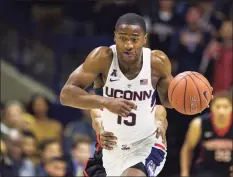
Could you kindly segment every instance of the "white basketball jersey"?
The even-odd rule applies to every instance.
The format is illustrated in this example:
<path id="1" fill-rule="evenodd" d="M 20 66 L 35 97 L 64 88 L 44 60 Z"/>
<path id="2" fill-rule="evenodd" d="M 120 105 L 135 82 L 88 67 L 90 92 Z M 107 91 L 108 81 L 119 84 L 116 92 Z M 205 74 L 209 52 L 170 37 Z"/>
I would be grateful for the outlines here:
<path id="1" fill-rule="evenodd" d="M 155 103 L 155 99 L 152 100 L 152 98 L 154 91 L 151 81 L 151 50 L 148 48 L 143 48 L 143 65 L 141 70 L 139 74 L 135 78 L 131 80 L 127 79 L 121 71 L 119 66 L 115 44 L 109 48 L 111 48 L 113 52 L 113 58 L 112 62 L 103 91 L 103 96 L 105 97 L 122 98 L 133 101 L 137 105 L 137 109 L 132 111 L 128 117 L 121 117 L 113 113 L 106 109 L 102 110 L 102 116 L 103 124 L 105 131 L 113 132 L 118 139 L 118 145 L 130 144 L 143 139 L 149 136 L 155 132 L 155 127 L 154 114 L 153 107 Z"/>

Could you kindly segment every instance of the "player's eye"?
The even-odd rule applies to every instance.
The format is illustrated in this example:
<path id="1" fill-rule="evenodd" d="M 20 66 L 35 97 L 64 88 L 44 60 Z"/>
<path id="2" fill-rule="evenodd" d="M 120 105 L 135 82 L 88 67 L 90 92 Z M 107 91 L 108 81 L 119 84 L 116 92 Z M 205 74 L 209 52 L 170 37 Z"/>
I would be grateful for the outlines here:
<path id="1" fill-rule="evenodd" d="M 126 41 L 128 39 L 126 38 L 121 36 L 120 38 L 122 41 Z"/>
<path id="2" fill-rule="evenodd" d="M 137 38 L 132 38 L 132 42 L 136 43 L 138 40 Z"/>

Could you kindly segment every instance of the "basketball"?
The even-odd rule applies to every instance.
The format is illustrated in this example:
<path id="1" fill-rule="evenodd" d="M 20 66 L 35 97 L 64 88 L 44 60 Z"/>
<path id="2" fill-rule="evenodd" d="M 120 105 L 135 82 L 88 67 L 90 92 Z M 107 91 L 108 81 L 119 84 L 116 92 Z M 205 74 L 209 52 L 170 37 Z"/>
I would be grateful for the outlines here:
<path id="1" fill-rule="evenodd" d="M 209 82 L 202 74 L 195 72 L 190 71 L 186 71 L 186 72 L 181 73 L 174 77 L 169 87 L 168 93 L 169 99 L 170 102 L 175 109 L 179 112 L 186 115 L 193 115 L 199 113 L 200 113 L 208 106 L 212 96 L 212 89 Z"/>

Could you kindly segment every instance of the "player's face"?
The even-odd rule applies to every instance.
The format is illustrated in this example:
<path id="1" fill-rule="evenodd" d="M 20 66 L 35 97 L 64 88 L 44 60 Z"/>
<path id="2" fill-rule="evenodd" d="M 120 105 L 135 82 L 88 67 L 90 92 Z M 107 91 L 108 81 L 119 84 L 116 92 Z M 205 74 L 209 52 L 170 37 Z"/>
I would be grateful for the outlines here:
<path id="1" fill-rule="evenodd" d="M 232 112 L 232 105 L 230 101 L 226 98 L 219 98 L 215 100 L 211 107 L 211 110 L 214 116 L 214 117 L 219 118 L 229 118 L 227 117 L 231 116 Z"/>
<path id="2" fill-rule="evenodd" d="M 122 25 L 121 25 L 116 29 L 115 34 L 114 40 L 116 44 L 117 52 L 119 59 L 127 63 L 135 63 L 141 57 L 142 51 L 143 46 L 146 44 L 147 36 L 143 31 L 140 26 L 136 25 L 128 25 L 124 24 Z"/>

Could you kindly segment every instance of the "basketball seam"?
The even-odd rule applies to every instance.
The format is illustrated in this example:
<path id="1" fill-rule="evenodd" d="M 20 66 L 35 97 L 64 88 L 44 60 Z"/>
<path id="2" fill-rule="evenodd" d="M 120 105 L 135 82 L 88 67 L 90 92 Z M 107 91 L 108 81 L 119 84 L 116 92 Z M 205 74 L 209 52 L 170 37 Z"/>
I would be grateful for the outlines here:
<path id="1" fill-rule="evenodd" d="M 172 100 L 173 93 L 175 89 L 179 82 L 185 78 L 187 78 L 185 77 L 189 74 L 186 75 L 179 80 L 174 87 L 171 94 L 171 102 Z M 175 79 L 177 77 L 172 78 Z M 191 73 L 190 75 L 192 75 Z"/>
<path id="2" fill-rule="evenodd" d="M 186 94 L 187 82 L 186 75 L 185 77 L 185 83 L 186 81 L 185 85 L 184 96 L 184 111 L 186 115 L 186 107 L 185 103 L 186 99 Z"/>
<path id="3" fill-rule="evenodd" d="M 211 90 L 208 84 L 207 84 L 200 78 L 193 72 L 191 73 L 200 80 L 208 87 L 209 91 Z"/>
<path id="4" fill-rule="evenodd" d="M 192 77 L 189 76 L 193 82 L 198 92 L 199 95 L 200 105 L 202 109 L 202 104 L 201 97 L 198 87 L 197 87 L 195 82 Z"/>

